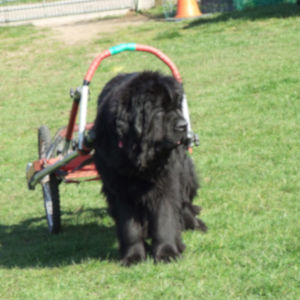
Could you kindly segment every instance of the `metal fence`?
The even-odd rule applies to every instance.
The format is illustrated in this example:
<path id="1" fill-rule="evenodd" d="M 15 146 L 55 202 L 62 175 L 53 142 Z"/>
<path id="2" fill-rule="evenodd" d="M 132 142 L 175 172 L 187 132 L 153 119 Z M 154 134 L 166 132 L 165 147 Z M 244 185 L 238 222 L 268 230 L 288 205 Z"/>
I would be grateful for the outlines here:
<path id="1" fill-rule="evenodd" d="M 103 12 L 103 13 L 133 9 L 146 9 L 152 7 L 157 3 L 161 3 L 166 18 L 167 17 L 173 17 L 176 12 L 176 8 L 177 0 L 0 0 L 0 24 L 12 22 L 47 18 L 54 17 L 92 13 Z M 198 0 L 202 13 L 225 12 L 263 5 L 279 3 L 296 3 L 297 0 Z"/>
<path id="2" fill-rule="evenodd" d="M 150 6 L 155 0 L 145 0 L 141 1 L 135 0 L 60 0 L 0 0 L 0 24 L 3 23 L 39 19 L 53 17 L 73 15 L 100 12 L 110 12 L 118 10 L 131 9 Z"/>

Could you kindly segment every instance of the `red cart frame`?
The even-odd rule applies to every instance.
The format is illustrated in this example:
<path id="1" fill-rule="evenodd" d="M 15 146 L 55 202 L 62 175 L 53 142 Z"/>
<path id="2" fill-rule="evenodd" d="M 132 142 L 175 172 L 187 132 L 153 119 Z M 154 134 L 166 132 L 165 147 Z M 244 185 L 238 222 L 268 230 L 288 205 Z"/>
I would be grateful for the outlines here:
<path id="1" fill-rule="evenodd" d="M 153 54 L 168 66 L 176 80 L 181 83 L 182 79 L 176 66 L 164 53 L 154 47 L 132 43 L 118 45 L 104 51 L 93 60 L 84 78 L 82 86 L 71 92 L 71 96 L 73 99 L 68 125 L 58 131 L 55 137 L 51 140 L 49 129 L 45 126 L 41 126 L 38 131 L 39 145 L 39 159 L 33 162 L 28 163 L 26 173 L 28 188 L 32 190 L 40 182 L 43 189 L 45 207 L 48 221 L 48 226 L 51 233 L 59 233 L 60 227 L 59 191 L 58 189 L 59 183 L 63 181 L 68 183 L 77 182 L 79 178 L 85 178 L 88 180 L 98 180 L 99 176 L 96 170 L 92 157 L 89 153 L 92 149 L 93 136 L 92 123 L 86 124 L 89 89 L 91 81 L 97 69 L 103 60 L 109 57 L 125 51 L 141 51 Z M 190 145 L 199 143 L 196 135 L 192 132 L 186 96 L 184 96 L 182 107 L 183 114 L 187 121 L 188 125 L 188 136 L 190 140 Z M 73 139 L 74 133 L 78 133 L 78 139 Z M 77 126 L 76 121 L 79 110 L 79 123 Z"/>

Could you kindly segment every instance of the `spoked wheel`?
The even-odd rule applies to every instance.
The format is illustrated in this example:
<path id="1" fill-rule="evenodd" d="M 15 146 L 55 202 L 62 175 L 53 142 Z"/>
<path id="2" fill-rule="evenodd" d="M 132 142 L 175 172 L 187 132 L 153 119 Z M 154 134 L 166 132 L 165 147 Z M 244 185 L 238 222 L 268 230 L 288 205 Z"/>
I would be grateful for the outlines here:
<path id="1" fill-rule="evenodd" d="M 54 174 L 50 174 L 44 178 L 41 182 L 43 192 L 44 204 L 48 225 L 49 233 L 54 234 L 59 233 L 60 229 L 60 208 L 59 185 L 60 181 Z M 38 144 L 39 158 L 47 158 L 47 152 L 51 144 L 51 135 L 48 126 L 41 126 L 38 130 Z"/>

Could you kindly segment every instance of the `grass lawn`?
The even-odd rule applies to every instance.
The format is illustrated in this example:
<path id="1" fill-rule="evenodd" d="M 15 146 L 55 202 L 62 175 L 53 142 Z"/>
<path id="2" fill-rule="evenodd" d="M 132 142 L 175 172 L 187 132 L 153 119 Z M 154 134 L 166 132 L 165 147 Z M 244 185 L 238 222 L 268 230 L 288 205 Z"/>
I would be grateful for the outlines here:
<path id="1" fill-rule="evenodd" d="M 104 34 L 85 45 L 68 46 L 56 40 L 52 31 L 28 26 L 0 28 L 0 243 L 0 299 L 243 299 L 300 299 L 300 88 L 300 7 L 293 5 L 280 5 L 202 19 L 180 22 L 168 22 L 152 21 L 138 27 L 124 28 L 118 32 Z M 130 268 L 120 267 L 114 225 L 107 214 L 105 200 L 99 194 L 100 184 L 95 182 L 78 185 L 60 185 L 63 233 L 49 237 L 44 211 L 41 188 L 31 191 L 26 188 L 25 165 L 37 158 L 37 128 L 43 124 L 48 125 L 52 133 L 66 124 L 71 106 L 67 90 L 81 84 L 86 71 L 95 55 L 112 46 L 124 42 L 132 42 L 149 44 L 160 49 L 173 59 L 182 74 L 189 103 L 193 128 L 199 135 L 201 144 L 192 154 L 203 185 L 195 202 L 203 206 L 203 219 L 209 227 L 208 233 L 186 232 L 182 236 L 187 246 L 182 259 L 172 263 L 154 265 L 152 259 Z M 151 54 L 126 52 L 104 61 L 93 79 L 89 107 L 89 119 L 94 120 L 97 95 L 105 83 L 119 72 L 148 69 L 170 71 Z"/>

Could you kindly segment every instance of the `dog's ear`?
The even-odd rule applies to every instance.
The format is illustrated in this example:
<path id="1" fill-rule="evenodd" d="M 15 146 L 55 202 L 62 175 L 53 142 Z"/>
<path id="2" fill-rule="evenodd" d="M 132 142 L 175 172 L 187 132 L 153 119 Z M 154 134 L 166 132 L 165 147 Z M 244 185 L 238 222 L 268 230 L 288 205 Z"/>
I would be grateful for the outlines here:
<path id="1" fill-rule="evenodd" d="M 124 120 L 119 119 L 117 120 L 116 121 L 116 131 L 118 135 L 119 138 L 122 139 L 123 139 L 126 134 L 128 131 L 128 123 Z"/>
<path id="2" fill-rule="evenodd" d="M 116 130 L 119 140 L 122 141 L 127 134 L 129 130 L 129 118 L 127 110 L 124 108 L 122 104 L 120 104 L 117 111 L 116 122 Z"/>
<path id="3" fill-rule="evenodd" d="M 143 107 L 142 103 L 136 104 L 133 108 L 133 117 L 134 115 L 133 125 L 136 133 L 138 137 L 140 137 L 142 133 L 143 129 Z"/>
<path id="4" fill-rule="evenodd" d="M 140 137 L 142 133 L 143 127 L 143 106 L 138 100 L 140 99 L 129 99 L 131 100 L 124 102 L 127 104 L 121 103 L 119 101 L 118 113 L 117 111 L 116 127 L 116 131 L 120 140 L 122 140 L 128 135 L 130 130 L 130 126 L 132 126 L 137 136 Z"/>
<path id="5" fill-rule="evenodd" d="M 183 93 L 183 88 L 182 84 L 178 82 L 172 77 L 165 77 L 163 78 L 164 82 L 163 86 L 167 93 L 167 94 L 171 100 L 175 102 L 180 106 L 183 98 L 184 91 Z"/>

